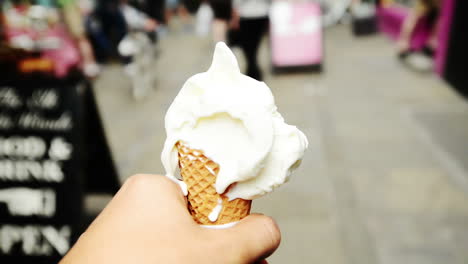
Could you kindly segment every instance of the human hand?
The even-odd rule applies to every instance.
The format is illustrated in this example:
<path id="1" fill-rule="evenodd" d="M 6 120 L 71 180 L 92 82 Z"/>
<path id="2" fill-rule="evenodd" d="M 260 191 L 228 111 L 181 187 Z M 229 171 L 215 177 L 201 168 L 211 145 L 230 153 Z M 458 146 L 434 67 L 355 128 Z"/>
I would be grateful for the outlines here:
<path id="1" fill-rule="evenodd" d="M 60 263 L 61 264 L 74 264 L 99 263 L 103 264 L 136 263 L 142 264 L 157 263 L 237 263 L 241 264 L 254 263 L 267 263 L 263 260 L 273 253 L 279 245 L 281 238 L 280 231 L 272 218 L 261 215 L 250 215 L 231 228 L 217 230 L 200 227 L 192 218 L 187 209 L 187 202 L 178 185 L 164 176 L 152 175 L 136 175 L 128 179 L 120 190 Z"/>

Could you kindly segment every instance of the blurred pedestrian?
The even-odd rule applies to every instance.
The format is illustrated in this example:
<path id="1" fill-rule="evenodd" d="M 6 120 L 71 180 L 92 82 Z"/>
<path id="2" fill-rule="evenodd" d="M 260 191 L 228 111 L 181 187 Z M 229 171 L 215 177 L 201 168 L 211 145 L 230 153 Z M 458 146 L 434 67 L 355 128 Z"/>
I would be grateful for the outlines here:
<path id="1" fill-rule="evenodd" d="M 99 56 L 105 61 L 112 57 L 119 57 L 117 50 L 117 44 L 128 34 L 128 27 L 120 8 L 120 0 L 98 0 L 96 3 L 96 8 L 94 14 L 96 27 L 94 27 L 95 33 L 95 42 L 99 47 L 99 51 L 103 53 Z"/>
<path id="2" fill-rule="evenodd" d="M 212 9 L 214 14 L 214 18 L 212 24 L 212 32 L 214 44 L 220 41 L 227 42 L 227 34 L 230 22 L 232 18 L 232 11 L 233 13 L 232 4 L 232 0 L 209 0 L 209 3 Z"/>
<path id="3" fill-rule="evenodd" d="M 169 24 L 173 16 L 176 15 L 180 18 L 185 28 L 188 29 L 188 27 L 190 23 L 190 15 L 187 9 L 184 4 L 184 3 L 179 0 L 166 0 L 165 5 L 166 12 L 165 14 L 166 24 Z"/>
<path id="4" fill-rule="evenodd" d="M 77 45 L 80 52 L 82 58 L 82 62 L 83 70 L 84 74 L 89 77 L 96 77 L 99 73 L 100 69 L 96 62 L 93 51 L 92 47 L 87 37 L 85 29 L 85 24 L 83 20 L 83 15 L 80 8 L 78 4 L 75 0 L 58 0 L 58 3 L 61 8 L 64 20 L 67 26 L 69 32 Z"/>
<path id="5" fill-rule="evenodd" d="M 160 25 L 165 23 L 165 0 L 132 0 L 128 2 L 143 12 L 151 18 L 157 21 Z"/>
<path id="6" fill-rule="evenodd" d="M 271 2 L 271 0 L 234 0 L 234 10 L 233 14 L 232 27 L 236 28 L 240 31 L 238 43 L 242 50 L 246 58 L 247 64 L 247 69 L 246 74 L 253 78 L 261 81 L 263 78 L 262 73 L 258 64 L 258 51 L 261 40 L 268 28 L 269 20 L 269 13 Z"/>
<path id="7" fill-rule="evenodd" d="M 410 64 L 416 68 L 426 68 L 430 69 L 432 67 L 430 59 L 433 57 L 434 53 L 437 49 L 438 21 L 439 12 L 441 1 L 439 0 L 417 0 L 402 24 L 402 26 L 397 44 L 397 48 L 399 53 L 400 58 L 407 60 Z M 430 35 L 422 50 L 422 54 L 411 49 L 411 40 L 418 24 L 423 19 L 425 19 L 430 31 Z"/>
<path id="8" fill-rule="evenodd" d="M 130 5 L 128 0 L 121 0 L 120 5 L 120 9 L 124 17 L 126 23 L 129 29 L 133 30 L 142 31 L 149 33 L 154 33 L 158 25 L 158 22 L 150 17 L 145 13 Z"/>
<path id="9" fill-rule="evenodd" d="M 196 22 L 195 23 L 195 30 L 196 34 L 203 37 L 204 36 L 208 36 L 211 32 L 212 23 L 213 19 L 213 11 L 208 2 L 209 1 L 203 1 L 197 10 L 195 17 Z"/>

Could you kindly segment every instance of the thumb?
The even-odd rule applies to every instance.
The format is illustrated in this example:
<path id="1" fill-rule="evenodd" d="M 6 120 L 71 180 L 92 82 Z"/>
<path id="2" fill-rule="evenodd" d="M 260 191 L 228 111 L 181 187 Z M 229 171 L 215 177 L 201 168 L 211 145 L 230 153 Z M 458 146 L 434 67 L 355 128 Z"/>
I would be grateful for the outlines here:
<path id="1" fill-rule="evenodd" d="M 239 259 L 240 263 L 252 263 L 266 258 L 272 254 L 279 246 L 281 239 L 281 233 L 275 221 L 270 217 L 258 214 L 254 214 L 248 216 L 233 227 L 223 230 L 218 230 L 225 233 L 225 235 L 229 240 L 232 247 L 230 251 L 234 254 L 233 258 Z"/>

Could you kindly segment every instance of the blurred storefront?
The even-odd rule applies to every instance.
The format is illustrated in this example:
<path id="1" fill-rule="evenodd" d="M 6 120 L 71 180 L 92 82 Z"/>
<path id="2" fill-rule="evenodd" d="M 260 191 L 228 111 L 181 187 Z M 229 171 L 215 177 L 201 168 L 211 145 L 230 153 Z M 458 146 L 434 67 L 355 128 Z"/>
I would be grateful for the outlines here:
<path id="1" fill-rule="evenodd" d="M 468 6 L 466 1 L 456 0 L 436 0 L 438 8 L 435 20 L 435 26 L 437 31 L 437 49 L 434 56 L 434 71 L 452 85 L 457 90 L 466 95 L 468 88 L 468 77 L 465 72 L 466 66 L 468 62 L 468 54 L 467 50 L 468 44 L 468 36 L 465 31 L 468 26 L 468 20 L 465 15 L 468 11 Z M 378 4 L 378 22 L 380 30 L 397 42 L 405 20 L 410 13 L 412 7 L 419 1 L 397 1 L 381 0 Z M 428 21 L 428 17 L 423 17 L 417 24 L 416 28 L 411 37 L 411 41 L 410 45 L 412 50 L 423 50 L 430 37 L 432 28 L 429 27 Z"/>

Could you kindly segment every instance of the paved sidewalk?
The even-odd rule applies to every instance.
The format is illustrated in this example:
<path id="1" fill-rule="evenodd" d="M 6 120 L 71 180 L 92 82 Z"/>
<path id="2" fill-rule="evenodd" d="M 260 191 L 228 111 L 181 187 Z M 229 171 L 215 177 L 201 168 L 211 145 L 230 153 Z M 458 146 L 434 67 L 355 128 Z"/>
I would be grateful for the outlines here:
<path id="1" fill-rule="evenodd" d="M 435 76 L 416 74 L 405 69 L 396 59 L 390 42 L 382 36 L 354 38 L 345 26 L 339 26 L 326 31 L 326 61 L 323 74 L 298 73 L 273 76 L 266 71 L 269 67 L 268 44 L 264 43 L 260 54 L 262 66 L 266 73 L 266 82 L 273 91 L 280 111 L 288 123 L 297 125 L 309 137 L 310 147 L 299 170 L 293 176 L 290 182 L 270 195 L 255 201 L 253 210 L 274 216 L 282 229 L 283 239 L 280 249 L 270 258 L 270 263 L 293 263 L 348 264 L 441 263 L 460 264 L 468 263 L 468 170 L 466 154 L 468 149 L 468 116 L 468 104 Z M 170 35 L 160 45 L 161 54 L 153 70 L 158 79 L 155 88 L 147 98 L 137 102 L 132 99 L 129 82 L 120 66 L 110 66 L 96 83 L 96 92 L 119 171 L 123 178 L 135 173 L 163 173 L 160 156 L 165 136 L 163 115 L 185 80 L 193 74 L 208 69 L 212 54 L 212 46 L 206 41 L 192 36 L 175 33 Z"/>

